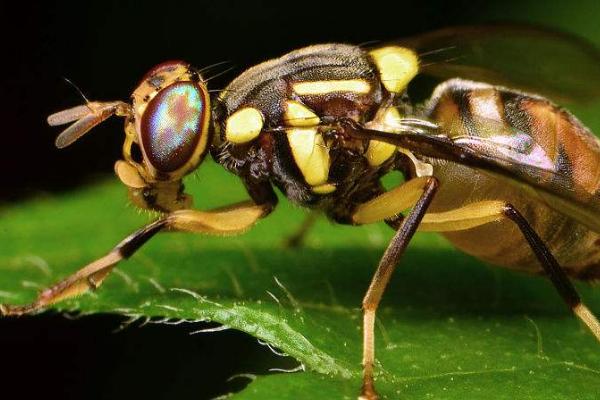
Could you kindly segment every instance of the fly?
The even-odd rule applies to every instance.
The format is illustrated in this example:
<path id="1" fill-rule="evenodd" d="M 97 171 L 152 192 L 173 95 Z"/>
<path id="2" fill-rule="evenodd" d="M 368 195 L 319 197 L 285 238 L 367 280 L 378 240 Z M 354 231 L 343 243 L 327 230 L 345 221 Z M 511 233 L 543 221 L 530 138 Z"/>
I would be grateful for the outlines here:
<path id="1" fill-rule="evenodd" d="M 376 310 L 393 271 L 416 230 L 441 232 L 459 249 L 497 265 L 546 275 L 570 309 L 600 341 L 600 323 L 584 304 L 569 279 L 600 280 L 600 141 L 572 114 L 552 101 L 586 101 L 600 96 L 600 52 L 583 41 L 567 35 L 532 28 L 472 27 L 443 30 L 371 48 L 342 44 L 322 44 L 299 49 L 246 70 L 212 99 L 201 74 L 184 61 L 168 61 L 149 70 L 133 93 L 130 102 L 91 102 L 49 116 L 50 125 L 73 124 L 59 135 L 56 146 L 66 147 L 113 114 L 125 118 L 124 158 L 116 162 L 115 171 L 136 206 L 163 213 L 158 219 L 133 233 L 106 254 L 42 293 L 33 303 L 24 306 L 0 305 L 2 315 L 22 315 L 99 287 L 118 262 L 129 257 L 158 232 L 170 230 L 219 235 L 242 234 L 275 208 L 277 200 L 273 187 L 279 188 L 291 202 L 321 211 L 337 223 L 359 225 L 384 221 L 396 231 L 381 259 L 363 301 L 363 399 L 377 399 L 374 381 L 374 325 Z M 195 170 L 208 153 L 227 170 L 241 178 L 251 200 L 209 212 L 192 209 L 192 198 L 183 191 L 182 178 Z M 424 105 L 413 104 L 408 97 L 407 86 L 419 72 L 442 80 Z M 406 182 L 386 192 L 379 180 L 394 169 L 403 173 Z M 141 160 L 131 156 L 134 148 L 139 147 Z"/>

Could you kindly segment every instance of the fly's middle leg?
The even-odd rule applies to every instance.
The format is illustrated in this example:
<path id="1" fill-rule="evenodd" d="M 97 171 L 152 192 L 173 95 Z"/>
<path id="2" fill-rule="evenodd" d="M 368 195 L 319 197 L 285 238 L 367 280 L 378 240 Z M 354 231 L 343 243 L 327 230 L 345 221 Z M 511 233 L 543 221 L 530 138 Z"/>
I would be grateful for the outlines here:
<path id="1" fill-rule="evenodd" d="M 397 264 L 413 236 L 436 192 L 438 187 L 438 180 L 430 176 L 424 183 L 421 194 L 408 215 L 404 218 L 382 257 L 362 303 L 363 309 L 363 382 L 360 400 L 374 400 L 379 398 L 375 389 L 374 378 L 375 344 L 374 328 L 376 312 L 386 287 Z M 403 194 L 411 194 L 414 189 L 410 181 L 397 188 L 396 194 L 401 194 L 401 188 L 412 191 Z M 369 211 L 363 208 L 362 213 Z"/>
<path id="2" fill-rule="evenodd" d="M 300 226 L 290 235 L 284 240 L 284 246 L 290 248 L 299 248 L 303 246 L 305 240 L 307 235 L 313 227 L 319 216 L 319 214 L 315 211 L 311 211 L 305 218 Z"/>

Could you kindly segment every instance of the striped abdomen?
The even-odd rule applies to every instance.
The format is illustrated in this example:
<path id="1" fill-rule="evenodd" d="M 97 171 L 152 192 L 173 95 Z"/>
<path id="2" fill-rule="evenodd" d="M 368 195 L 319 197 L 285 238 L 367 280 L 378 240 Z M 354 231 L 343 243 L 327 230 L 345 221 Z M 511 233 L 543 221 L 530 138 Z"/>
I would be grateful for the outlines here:
<path id="1" fill-rule="evenodd" d="M 534 182 L 537 186 L 522 185 L 511 180 L 453 163 L 440 163 L 434 167 L 434 173 L 442 183 L 439 195 L 432 205 L 432 211 L 442 211 L 480 200 L 503 200 L 511 203 L 520 209 L 554 253 L 559 261 L 572 275 L 582 277 L 600 277 L 600 231 L 589 227 L 596 225 L 585 218 L 585 213 L 597 206 L 600 183 L 600 146 L 598 141 L 574 116 L 542 98 L 484 84 L 452 79 L 436 88 L 427 110 L 428 117 L 444 128 L 445 132 L 456 141 L 494 159 L 506 170 L 521 178 L 521 182 Z M 465 231 L 445 234 L 456 246 L 469 253 L 499 265 L 539 271 L 537 262 L 517 229 L 510 222 L 502 221 Z"/>

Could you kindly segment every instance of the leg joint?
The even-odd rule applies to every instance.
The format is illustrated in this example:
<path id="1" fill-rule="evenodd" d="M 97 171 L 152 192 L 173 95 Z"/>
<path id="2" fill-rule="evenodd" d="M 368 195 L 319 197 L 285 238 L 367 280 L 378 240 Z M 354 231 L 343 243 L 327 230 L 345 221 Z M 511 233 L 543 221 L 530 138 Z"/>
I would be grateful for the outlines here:
<path id="1" fill-rule="evenodd" d="M 116 246 L 116 249 L 123 258 L 128 258 L 144 244 L 167 225 L 169 219 L 162 218 L 142 228 L 132 234 Z"/>
<path id="2" fill-rule="evenodd" d="M 506 203 L 503 208 L 502 210 L 505 216 L 514 221 L 515 220 L 520 217 L 522 217 L 521 215 L 512 204 L 508 203 Z"/>

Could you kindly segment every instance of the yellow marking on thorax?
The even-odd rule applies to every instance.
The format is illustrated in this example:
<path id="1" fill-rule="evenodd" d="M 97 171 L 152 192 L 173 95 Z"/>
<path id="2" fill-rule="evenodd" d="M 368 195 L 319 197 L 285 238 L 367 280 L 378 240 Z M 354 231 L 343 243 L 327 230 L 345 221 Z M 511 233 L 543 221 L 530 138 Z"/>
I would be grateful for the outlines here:
<path id="1" fill-rule="evenodd" d="M 418 56 L 411 50 L 407 48 L 394 46 L 388 46 L 371 51 L 370 54 L 378 69 L 382 83 L 387 90 L 392 93 L 401 93 L 418 72 L 419 66 Z"/>
<path id="2" fill-rule="evenodd" d="M 381 165 L 393 155 L 396 149 L 396 146 L 392 144 L 375 140 L 371 140 L 366 153 L 366 157 L 370 165 L 375 167 Z M 398 111 L 395 107 L 390 107 L 383 115 L 382 119 L 379 121 L 371 121 L 368 125 L 369 129 L 374 129 L 390 133 L 398 133 L 401 117 Z"/>
<path id="3" fill-rule="evenodd" d="M 317 194 L 325 195 L 333 192 L 336 190 L 336 186 L 333 184 L 328 183 L 324 184 L 312 187 L 312 191 Z"/>
<path id="4" fill-rule="evenodd" d="M 330 163 L 329 153 L 322 136 L 315 128 L 295 128 L 287 130 L 288 141 L 295 161 L 307 183 L 312 186 L 317 186 L 326 184 L 328 178 Z"/>
<path id="5" fill-rule="evenodd" d="M 299 95 L 320 95 L 338 92 L 350 92 L 360 94 L 366 94 L 371 90 L 371 86 L 367 81 L 359 79 L 352 79 L 348 80 L 334 80 L 310 81 L 294 83 L 293 88 L 294 92 Z"/>
<path id="6" fill-rule="evenodd" d="M 297 127 L 314 126 L 320 124 L 320 119 L 317 115 L 304 105 L 302 103 L 292 100 L 287 100 L 285 104 L 285 108 L 284 121 L 287 125 Z"/>
<path id="7" fill-rule="evenodd" d="M 226 139 L 231 142 L 238 144 L 249 142 L 258 136 L 262 129 L 264 121 L 263 115 L 258 109 L 251 107 L 245 107 L 235 112 L 230 116 L 227 119 L 225 130 Z"/>

